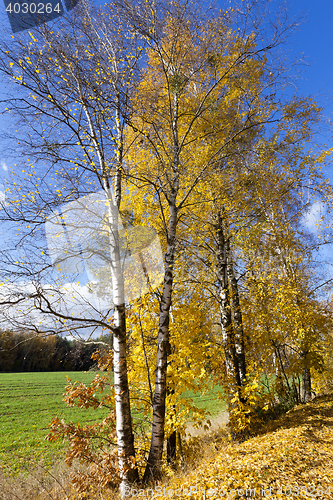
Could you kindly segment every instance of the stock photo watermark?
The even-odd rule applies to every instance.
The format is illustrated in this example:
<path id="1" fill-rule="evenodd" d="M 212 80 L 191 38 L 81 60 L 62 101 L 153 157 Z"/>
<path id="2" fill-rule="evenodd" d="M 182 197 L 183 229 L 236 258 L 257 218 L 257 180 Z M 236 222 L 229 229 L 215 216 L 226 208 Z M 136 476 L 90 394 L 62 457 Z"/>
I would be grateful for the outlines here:
<path id="1" fill-rule="evenodd" d="M 101 312 L 110 308 L 112 302 L 116 305 L 130 302 L 152 291 L 162 283 L 164 276 L 163 254 L 159 238 L 155 230 L 150 227 L 137 225 L 133 226 L 124 225 L 111 194 L 107 195 L 102 190 L 66 204 L 57 209 L 49 216 L 45 225 L 49 256 L 55 272 L 65 283 L 80 283 L 81 287 L 76 302 L 80 306 L 80 295 L 84 294 L 83 285 L 86 289 L 85 298 L 89 297 L 89 303 L 93 305 L 95 311 Z"/>
<path id="2" fill-rule="evenodd" d="M 205 488 L 201 486 L 188 485 L 173 489 L 169 487 L 156 486 L 155 488 L 139 489 L 125 487 L 125 497 L 161 498 L 191 497 L 203 499 L 218 498 L 232 499 L 233 498 L 242 498 L 246 499 L 253 498 L 268 498 L 274 495 L 280 495 L 283 497 L 301 496 L 315 498 L 323 498 L 323 494 L 327 498 L 332 497 L 333 487 L 310 486 L 286 485 L 282 485 L 276 488 L 270 487 L 256 487 L 252 488 L 248 487 L 238 488 L 227 490 L 224 488 Z"/>
<path id="3" fill-rule="evenodd" d="M 4 0 L 5 9 L 13 32 L 14 33 L 30 29 L 53 20 L 63 15 L 65 11 L 62 0 Z M 78 4 L 80 0 L 64 0 L 65 7 L 68 12 Z"/>

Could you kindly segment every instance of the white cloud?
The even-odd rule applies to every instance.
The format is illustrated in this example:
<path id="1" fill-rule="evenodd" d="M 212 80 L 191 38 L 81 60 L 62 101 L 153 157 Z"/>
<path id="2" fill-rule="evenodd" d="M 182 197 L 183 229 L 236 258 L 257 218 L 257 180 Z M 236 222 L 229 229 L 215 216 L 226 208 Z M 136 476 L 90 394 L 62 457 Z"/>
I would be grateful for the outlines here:
<path id="1" fill-rule="evenodd" d="M 8 167 L 5 161 L 2 160 L 1 163 L 1 167 L 3 170 L 7 172 L 8 171 Z"/>
<path id="2" fill-rule="evenodd" d="M 103 304 L 97 303 L 95 298 L 86 285 L 81 285 L 78 283 L 67 283 L 58 288 L 53 285 L 39 285 L 39 290 L 44 289 L 44 295 L 52 306 L 53 310 L 70 317 L 74 317 L 73 320 L 68 320 L 66 326 L 73 334 L 77 329 L 77 337 L 84 339 L 88 339 L 92 335 L 96 337 L 102 333 L 101 328 L 92 320 L 103 320 L 103 314 L 102 309 L 106 307 L 110 309 L 110 300 L 108 305 L 105 300 Z M 27 281 L 23 281 L 17 284 L 11 283 L 3 284 L 0 288 L 0 306 L 1 312 L 0 327 L 5 328 L 10 326 L 23 327 L 32 329 L 37 328 L 42 332 L 51 329 L 59 330 L 60 326 L 56 316 L 44 313 L 37 309 L 33 297 L 37 290 L 34 283 Z M 65 324 L 61 329 L 65 334 Z M 43 304 L 44 309 L 47 310 L 46 303 Z M 100 311 L 96 307 L 96 305 L 100 307 Z M 7 302 L 6 306 L 3 302 Z M 78 320 L 74 320 L 75 316 Z"/>
<path id="3" fill-rule="evenodd" d="M 311 206 L 309 210 L 307 211 L 303 217 L 303 224 L 306 228 L 312 232 L 317 232 L 321 222 L 320 220 L 322 216 L 325 212 L 325 208 L 323 203 L 319 202 L 314 202 Z"/>

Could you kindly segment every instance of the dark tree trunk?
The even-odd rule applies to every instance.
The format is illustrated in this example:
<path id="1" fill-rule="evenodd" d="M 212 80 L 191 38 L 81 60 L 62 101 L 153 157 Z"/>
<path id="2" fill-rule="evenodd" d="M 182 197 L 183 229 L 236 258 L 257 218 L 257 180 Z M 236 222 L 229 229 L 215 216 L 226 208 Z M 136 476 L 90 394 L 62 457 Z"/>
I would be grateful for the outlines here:
<path id="1" fill-rule="evenodd" d="M 176 469 L 176 459 L 177 451 L 176 453 L 177 445 L 177 431 L 176 429 L 168 436 L 167 441 L 167 461 L 168 465 L 172 467 L 174 469 Z M 167 395 L 174 395 L 175 392 L 174 389 L 169 389 L 168 387 L 167 391 Z M 171 409 L 173 418 L 174 417 L 176 417 L 176 409 L 174 405 L 173 405 Z"/>
<path id="2" fill-rule="evenodd" d="M 240 386 L 244 386 L 246 382 L 246 367 L 245 348 L 242 315 L 239 298 L 238 285 L 235 275 L 231 249 L 230 248 L 230 240 L 227 234 L 226 235 L 225 243 L 227 266 L 227 273 L 230 290 L 231 306 L 234 329 L 235 344 L 235 348 L 238 364 L 240 382 Z"/>
<path id="3" fill-rule="evenodd" d="M 170 217 L 167 244 L 167 249 L 165 259 L 166 266 L 164 278 L 163 290 L 160 307 L 160 313 L 158 335 L 158 343 L 156 363 L 155 390 L 153 404 L 153 412 L 152 435 L 149 455 L 143 479 L 143 483 L 159 479 L 161 476 L 162 456 L 163 452 L 165 419 L 165 406 L 167 391 L 167 358 L 171 351 L 169 339 L 169 324 L 173 282 L 173 272 L 176 236 L 177 221 L 176 196 L 178 189 L 177 187 L 174 192 L 173 199 L 170 204 Z"/>
<path id="4" fill-rule="evenodd" d="M 175 469 L 176 467 L 176 452 L 177 436 L 177 432 L 175 429 L 167 439 L 167 462 L 171 467 Z"/>
<path id="5" fill-rule="evenodd" d="M 306 402 L 310 401 L 312 396 L 311 383 L 311 374 L 310 369 L 308 366 L 304 366 L 303 371 L 303 401 Z M 305 362 L 306 360 L 306 354 L 305 356 Z"/>
<path id="6" fill-rule="evenodd" d="M 166 402 L 167 388 L 167 362 L 168 356 L 171 352 L 171 346 L 169 340 L 169 330 L 170 312 L 172 297 L 174 274 L 174 265 L 176 245 L 176 235 L 178 220 L 178 215 L 177 198 L 179 190 L 179 179 L 180 149 L 178 132 L 179 96 L 176 91 L 172 96 L 171 125 L 173 140 L 173 148 L 172 181 L 170 181 L 170 194 L 168 195 L 169 211 L 170 215 L 167 233 L 167 247 L 165 257 L 165 268 L 163 290 L 160 305 L 160 311 L 158 331 L 158 342 L 156 362 L 155 390 L 153 404 L 153 411 L 152 434 L 149 454 L 143 480 L 144 483 L 161 478 L 162 457 L 163 453 Z"/>

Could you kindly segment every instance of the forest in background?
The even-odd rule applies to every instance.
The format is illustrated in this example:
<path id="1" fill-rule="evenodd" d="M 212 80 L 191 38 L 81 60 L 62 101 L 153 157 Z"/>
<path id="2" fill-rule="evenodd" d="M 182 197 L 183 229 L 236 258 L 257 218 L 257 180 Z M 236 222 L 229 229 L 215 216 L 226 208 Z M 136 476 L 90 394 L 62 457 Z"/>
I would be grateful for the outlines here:
<path id="1" fill-rule="evenodd" d="M 93 357 L 99 368 L 113 373 L 113 390 L 108 392 L 111 377 L 97 375 L 91 385 L 68 383 L 65 400 L 68 404 L 89 408 L 104 406 L 111 411 L 105 422 L 83 427 L 55 419 L 51 426 L 49 440 L 68 439 L 67 464 L 79 459 L 89 467 L 73 480 L 82 496 L 94 484 L 119 487 L 123 495 L 131 483 L 159 481 L 167 467 L 178 468 L 187 421 L 204 422 L 209 416 L 184 392 L 204 393 L 212 381 L 222 385 L 228 406 L 230 435 L 234 441 L 246 440 L 268 417 L 312 399 L 313 394 L 332 387 L 332 333 L 331 280 L 316 258 L 319 247 L 331 241 L 332 186 L 323 173 L 333 151 L 316 140 L 323 113 L 313 97 L 296 94 L 290 75 L 293 70 L 282 57 L 284 42 L 296 26 L 276 4 L 253 1 L 234 3 L 218 13 L 194 1 L 118 1 L 97 10 L 85 0 L 55 26 L 45 25 L 0 44 L 0 74 L 19 89 L 20 95 L 5 99 L 3 112 L 21 123 L 6 138 L 21 156 L 7 180 L 5 201 L 1 202 L 0 219 L 12 229 L 12 246 L 0 255 L 2 322 L 24 328 L 36 337 L 59 334 L 78 336 L 101 328 L 113 338 L 113 352 L 100 349 Z M 315 203 L 326 208 L 316 236 L 303 223 Z M 47 238 L 49 220 L 58 220 L 58 256 Z M 73 223 L 63 207 L 83 209 Z M 163 265 L 162 280 L 157 241 L 161 244 Z M 134 401 L 141 420 L 134 420 L 131 405 Z M 90 234 L 76 241 L 78 227 Z M 90 281 L 82 281 L 83 266 Z M 139 268 L 145 284 L 137 278 Z"/>
<path id="2" fill-rule="evenodd" d="M 44 337 L 31 336 L 31 334 L 19 333 L 8 331 L 0 332 L 0 372 L 68 371 L 85 371 L 95 368 L 96 364 L 91 357 L 93 353 L 101 347 L 100 344 L 91 343 L 87 344 L 56 335 Z M 107 343 L 108 339 L 105 336 L 97 340 Z"/>

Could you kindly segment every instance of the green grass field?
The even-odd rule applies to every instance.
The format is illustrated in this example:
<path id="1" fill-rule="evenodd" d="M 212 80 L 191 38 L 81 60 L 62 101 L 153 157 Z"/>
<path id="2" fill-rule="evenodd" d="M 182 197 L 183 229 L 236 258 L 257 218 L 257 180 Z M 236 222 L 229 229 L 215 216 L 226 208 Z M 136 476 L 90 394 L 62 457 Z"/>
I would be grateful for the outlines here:
<path id="1" fill-rule="evenodd" d="M 201 395 L 200 393 L 195 393 L 195 394 L 191 391 L 186 391 L 186 396 L 191 397 L 198 408 L 204 408 L 210 412 L 214 416 L 221 412 L 226 410 L 226 406 L 225 402 L 221 401 L 221 396 L 220 398 L 221 391 L 221 387 L 211 384 L 209 391 Z"/>
<path id="2" fill-rule="evenodd" d="M 3 471 L 20 472 L 28 470 L 42 460 L 46 466 L 50 465 L 63 454 L 64 446 L 61 442 L 53 443 L 44 440 L 48 432 L 47 426 L 56 417 L 63 418 L 67 421 L 86 423 L 98 419 L 102 420 L 107 413 L 105 409 L 90 410 L 68 407 L 62 400 L 62 395 L 67 384 L 66 372 L 36 372 L 32 373 L 0 373 L 0 462 Z M 95 372 L 69 372 L 68 376 L 74 381 L 80 381 L 86 383 L 90 383 L 94 377 Z"/>
<path id="3" fill-rule="evenodd" d="M 67 407 L 61 399 L 67 384 L 66 372 L 36 372 L 32 373 L 0 373 L 0 466 L 4 472 L 17 473 L 28 471 L 40 462 L 47 468 L 64 455 L 64 444 L 60 442 L 52 443 L 45 441 L 48 431 L 47 425 L 56 417 L 64 418 L 66 422 L 72 421 L 75 423 L 79 422 L 83 424 L 103 419 L 107 413 L 107 409 L 84 409 Z M 187 396 L 191 396 L 197 405 L 210 411 L 212 415 L 219 413 L 224 407 L 217 397 L 218 388 L 212 386 L 211 391 L 203 395 L 187 393 Z M 91 382 L 96 372 L 68 372 L 68 376 L 73 381 L 80 381 L 87 384 Z"/>

